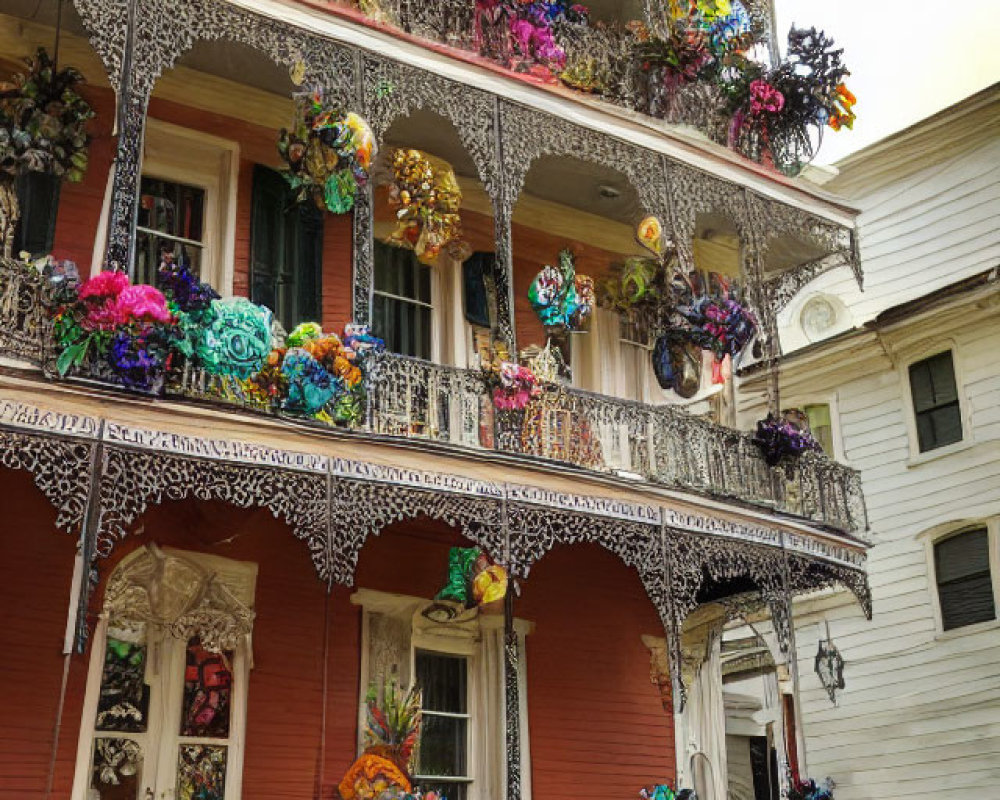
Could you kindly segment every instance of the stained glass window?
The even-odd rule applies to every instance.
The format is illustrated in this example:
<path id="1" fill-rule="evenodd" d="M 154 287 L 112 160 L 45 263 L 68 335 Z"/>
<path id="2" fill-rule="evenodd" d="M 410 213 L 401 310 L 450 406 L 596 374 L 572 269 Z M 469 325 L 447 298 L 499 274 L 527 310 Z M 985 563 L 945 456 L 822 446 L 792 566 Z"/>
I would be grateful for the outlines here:
<path id="1" fill-rule="evenodd" d="M 229 736 L 232 677 L 232 652 L 214 653 L 202 647 L 199 639 L 195 637 L 188 641 L 180 735 L 185 736 L 215 738 L 225 738 Z"/>
<path id="2" fill-rule="evenodd" d="M 177 781 L 177 800 L 223 800 L 224 796 L 228 748 L 224 746 L 195 744 L 181 744 L 179 750 Z"/>
<path id="3" fill-rule="evenodd" d="M 142 768 L 142 748 L 136 741 L 125 738 L 95 738 L 90 791 L 87 797 L 91 800 L 138 800 Z"/>
<path id="4" fill-rule="evenodd" d="M 108 636 L 95 728 L 100 731 L 145 732 L 147 725 L 147 714 L 149 698 L 149 689 L 145 682 L 146 645 Z"/>

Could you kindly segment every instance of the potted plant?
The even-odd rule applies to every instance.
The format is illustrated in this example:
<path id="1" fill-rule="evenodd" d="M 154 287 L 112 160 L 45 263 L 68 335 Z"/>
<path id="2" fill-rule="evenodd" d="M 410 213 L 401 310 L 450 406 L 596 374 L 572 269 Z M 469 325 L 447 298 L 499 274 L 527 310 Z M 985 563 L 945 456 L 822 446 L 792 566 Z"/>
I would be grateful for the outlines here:
<path id="1" fill-rule="evenodd" d="M 85 125 L 94 114 L 90 106 L 75 89 L 84 80 L 79 71 L 70 67 L 59 70 L 43 48 L 39 48 L 35 57 L 27 61 L 27 71 L 15 76 L 12 83 L 0 85 L 0 238 L 3 244 L 3 256 L 9 258 L 13 255 L 14 239 L 22 213 L 21 197 L 29 199 L 34 207 L 48 212 L 41 226 L 43 234 L 37 249 L 44 250 L 50 246 L 61 180 L 79 182 L 87 169 L 89 139 Z"/>

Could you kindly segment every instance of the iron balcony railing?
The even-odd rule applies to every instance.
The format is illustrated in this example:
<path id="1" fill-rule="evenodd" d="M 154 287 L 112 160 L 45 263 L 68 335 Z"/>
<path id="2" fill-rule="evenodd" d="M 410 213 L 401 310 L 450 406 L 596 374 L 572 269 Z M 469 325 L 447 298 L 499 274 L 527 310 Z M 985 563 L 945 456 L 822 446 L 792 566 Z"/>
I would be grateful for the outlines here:
<path id="1" fill-rule="evenodd" d="M 367 367 L 367 399 L 366 428 L 376 434 L 428 440 L 548 460 L 593 471 L 641 479 L 662 486 L 741 502 L 793 515 L 844 531 L 865 531 L 867 520 L 859 472 L 819 454 L 806 453 L 791 463 L 768 467 L 749 433 L 721 426 L 670 406 L 644 404 L 591 393 L 563 386 L 550 386 L 523 410 L 497 410 L 493 404 L 489 378 L 480 371 L 450 367 L 384 352 L 370 358 Z"/>
<path id="2" fill-rule="evenodd" d="M 715 424 L 671 406 L 643 404 L 549 384 L 524 410 L 497 410 L 494 405 L 490 378 L 484 371 L 457 368 L 387 353 L 370 354 L 365 361 L 365 406 L 360 420 L 350 430 L 383 437 L 433 441 L 468 450 L 493 451 L 651 483 L 659 486 L 734 501 L 807 519 L 843 531 L 861 532 L 868 527 L 859 473 L 820 454 L 808 453 L 785 465 L 768 467 L 748 433 Z M 52 326 L 45 300 L 48 290 L 45 278 L 19 262 L 0 259 L 0 358 L 35 364 L 53 375 Z M 165 395 L 223 404 L 280 416 L 282 411 L 246 394 L 240 383 L 188 367 L 166 380 Z M 95 373 L 85 377 L 107 388 L 109 375 Z"/>

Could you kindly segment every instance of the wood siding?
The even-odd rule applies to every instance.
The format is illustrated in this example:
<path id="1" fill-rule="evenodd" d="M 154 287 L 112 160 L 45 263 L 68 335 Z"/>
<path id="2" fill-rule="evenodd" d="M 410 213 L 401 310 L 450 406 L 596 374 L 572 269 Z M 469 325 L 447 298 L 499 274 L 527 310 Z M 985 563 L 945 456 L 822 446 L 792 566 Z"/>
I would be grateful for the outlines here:
<path id="1" fill-rule="evenodd" d="M 1000 628 L 994 624 L 940 634 L 935 615 L 935 592 L 925 535 L 1000 516 L 1000 324 L 997 284 L 974 297 L 869 334 L 859 334 L 835 350 L 787 362 L 782 372 L 782 405 L 800 407 L 811 402 L 832 402 L 847 462 L 861 470 L 874 541 L 868 564 L 874 599 L 874 621 L 865 621 L 856 605 L 841 595 L 804 601 L 796 617 L 809 773 L 814 777 L 832 776 L 837 783 L 837 800 L 924 800 L 942 796 L 973 798 L 1000 796 Z M 964 130 L 959 119 L 924 143 L 924 150 L 935 154 L 929 165 L 895 165 L 900 177 L 877 160 L 853 162 L 847 185 L 864 187 L 851 201 L 861 205 L 860 235 L 866 290 L 859 295 L 844 275 L 830 274 L 804 291 L 827 290 L 845 301 L 857 322 L 1000 264 L 1000 137 L 973 137 L 974 147 L 948 149 Z M 959 392 L 963 400 L 965 442 L 937 452 L 919 454 L 909 432 L 911 405 L 905 378 L 908 362 L 953 348 Z M 833 707 L 812 670 L 818 639 L 825 638 L 825 621 L 844 658 L 847 687 Z M 758 396 L 743 396 L 743 423 L 764 415 Z M 881 178 L 865 182 L 865 169 Z M 1000 564 L 993 539 L 993 565 Z"/>

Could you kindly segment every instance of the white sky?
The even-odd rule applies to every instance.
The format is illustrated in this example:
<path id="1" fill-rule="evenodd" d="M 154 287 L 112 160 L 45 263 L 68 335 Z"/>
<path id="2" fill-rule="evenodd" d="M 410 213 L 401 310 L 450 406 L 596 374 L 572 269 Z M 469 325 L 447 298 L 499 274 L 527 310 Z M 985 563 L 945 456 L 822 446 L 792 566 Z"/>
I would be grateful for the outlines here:
<path id="1" fill-rule="evenodd" d="M 796 0 L 775 0 L 779 38 L 784 47 L 790 25 L 821 28 L 845 49 L 844 60 L 852 74 L 846 83 L 858 100 L 855 110 L 858 116 L 853 130 L 827 131 L 815 163 L 828 164 L 940 110 L 1000 80 L 1000 0 Z"/>

